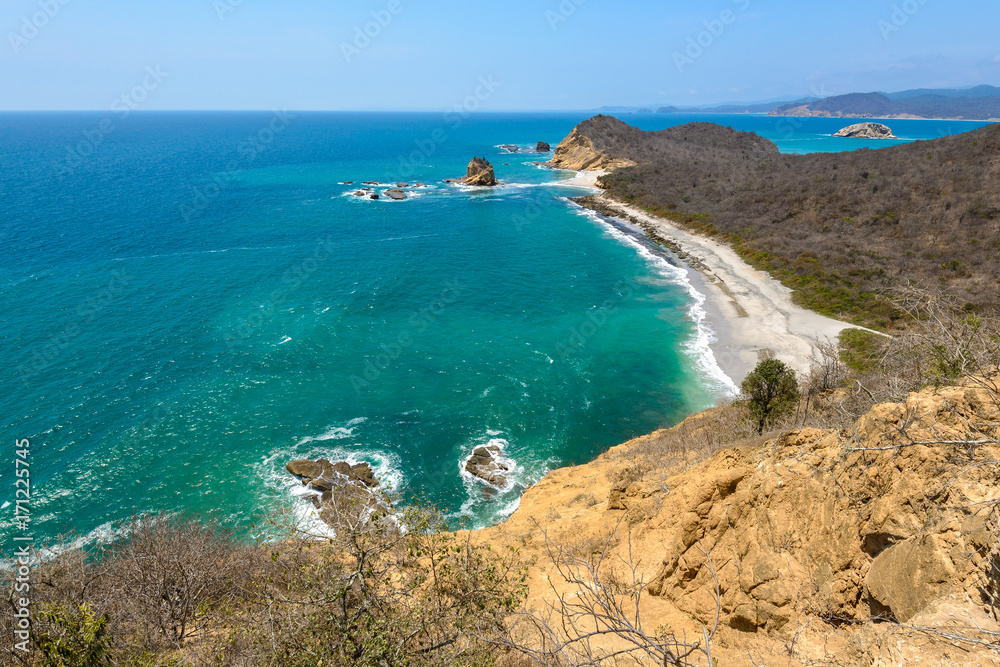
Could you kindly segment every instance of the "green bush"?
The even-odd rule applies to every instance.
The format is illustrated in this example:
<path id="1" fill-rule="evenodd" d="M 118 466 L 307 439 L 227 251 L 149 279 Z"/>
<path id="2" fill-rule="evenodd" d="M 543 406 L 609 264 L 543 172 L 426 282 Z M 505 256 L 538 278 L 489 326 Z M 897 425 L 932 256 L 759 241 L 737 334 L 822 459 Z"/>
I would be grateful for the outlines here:
<path id="1" fill-rule="evenodd" d="M 750 418 L 758 434 L 762 434 L 766 426 L 793 409 L 799 398 L 798 384 L 794 371 L 781 361 L 773 358 L 762 360 L 741 384 L 741 390 L 747 398 L 747 406 Z"/>

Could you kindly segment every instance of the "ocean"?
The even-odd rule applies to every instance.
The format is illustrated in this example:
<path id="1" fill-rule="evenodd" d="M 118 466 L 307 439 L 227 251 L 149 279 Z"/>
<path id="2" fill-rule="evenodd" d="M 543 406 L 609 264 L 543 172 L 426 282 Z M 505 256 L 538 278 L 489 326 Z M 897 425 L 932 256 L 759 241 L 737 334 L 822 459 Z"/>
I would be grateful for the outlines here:
<path id="1" fill-rule="evenodd" d="M 0 407 L 5 441 L 31 440 L 31 528 L 37 541 L 68 534 L 81 542 L 109 536 L 134 513 L 189 510 L 212 515 L 237 528 L 258 530 L 279 515 L 314 520 L 300 484 L 284 471 L 285 462 L 300 457 L 369 462 L 402 503 L 418 497 L 442 508 L 451 519 L 478 526 L 496 523 L 515 509 L 521 492 L 555 467 L 588 461 L 611 446 L 679 420 L 716 402 L 735 388 L 711 355 L 712 328 L 682 266 L 636 235 L 574 205 L 567 198 L 587 192 L 558 184 L 573 174 L 538 167 L 548 154 L 506 152 L 501 143 L 532 149 L 539 140 L 556 145 L 587 113 L 448 114 L 250 112 L 113 114 L 67 113 L 0 113 L 0 329 L 4 363 Z M 832 139 L 845 120 L 736 116 L 626 115 L 623 120 L 649 130 L 701 119 L 758 132 L 789 152 L 848 150 L 944 136 L 984 125 L 952 121 L 890 121 L 899 141 Z M 496 443 L 516 468 L 507 487 L 494 493 L 462 471 L 462 464 L 476 446 Z M 472 156 L 487 157 L 504 185 L 480 190 L 442 182 L 463 175 Z M 0 467 L 0 544 L 14 532 L 14 464 Z M 397 183 L 409 183 L 407 200 L 391 201 L 384 191 Z M 375 181 L 379 200 L 354 196 L 364 181 Z"/>

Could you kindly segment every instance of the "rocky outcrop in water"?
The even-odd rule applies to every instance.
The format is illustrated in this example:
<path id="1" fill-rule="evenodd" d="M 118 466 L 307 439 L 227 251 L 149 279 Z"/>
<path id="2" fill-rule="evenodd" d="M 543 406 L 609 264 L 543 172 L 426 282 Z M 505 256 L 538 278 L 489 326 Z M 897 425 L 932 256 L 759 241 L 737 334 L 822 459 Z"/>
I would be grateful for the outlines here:
<path id="1" fill-rule="evenodd" d="M 401 189 L 387 189 L 384 194 L 390 198 L 394 200 L 405 200 L 407 197 L 405 191 Z"/>
<path id="2" fill-rule="evenodd" d="M 536 152 L 549 152 L 551 149 L 550 144 L 542 141 L 538 141 L 536 148 Z"/>
<path id="3" fill-rule="evenodd" d="M 326 459 L 313 460 L 297 460 L 286 463 L 286 470 L 300 479 L 304 485 L 320 494 L 311 499 L 319 511 L 320 517 L 326 524 L 334 528 L 346 522 L 355 526 L 359 520 L 366 520 L 376 511 L 387 511 L 392 509 L 379 492 L 379 482 L 369 464 L 364 462 L 353 465 L 344 461 L 333 463 Z"/>
<path id="4" fill-rule="evenodd" d="M 837 137 L 856 138 L 879 139 L 895 139 L 891 129 L 887 126 L 882 124 L 870 122 L 866 122 L 848 126 L 837 132 L 833 136 Z"/>
<path id="5" fill-rule="evenodd" d="M 467 168 L 467 176 L 461 179 L 444 179 L 448 182 L 455 182 L 468 185 L 490 187 L 498 184 L 492 164 L 484 158 L 479 157 L 475 157 L 469 164 Z"/>
<path id="6" fill-rule="evenodd" d="M 501 488 L 506 487 L 511 470 L 510 464 L 502 460 L 502 450 L 495 444 L 477 447 L 470 458 L 466 463 L 465 470 L 469 473 L 494 487 Z"/>
<path id="7" fill-rule="evenodd" d="M 373 488 L 379 485 L 369 464 L 364 462 L 353 465 L 344 461 L 333 463 L 326 459 L 314 460 L 295 460 L 286 464 L 286 470 L 301 479 L 303 484 L 315 490 L 323 492 L 346 483 L 360 484 L 368 488 Z"/>

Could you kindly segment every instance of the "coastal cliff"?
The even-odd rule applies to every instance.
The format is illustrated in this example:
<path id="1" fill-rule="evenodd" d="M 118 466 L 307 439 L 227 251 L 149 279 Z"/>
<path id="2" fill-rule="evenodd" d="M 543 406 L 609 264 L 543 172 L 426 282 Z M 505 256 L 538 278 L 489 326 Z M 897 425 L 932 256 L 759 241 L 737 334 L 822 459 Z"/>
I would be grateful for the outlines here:
<path id="1" fill-rule="evenodd" d="M 1000 457 L 1000 403 L 995 377 L 911 394 L 903 403 L 878 405 L 847 429 L 798 428 L 764 440 L 748 438 L 720 449 L 698 448 L 726 426 L 718 410 L 695 415 L 678 426 L 624 443 L 588 464 L 553 471 L 524 494 L 519 508 L 507 522 L 479 533 L 493 545 L 515 545 L 523 558 L 532 558 L 529 598 L 537 609 L 575 591 L 573 585 L 555 576 L 550 544 L 557 543 L 615 564 L 606 574 L 609 580 L 628 581 L 632 573 L 647 584 L 639 613 L 692 637 L 720 622 L 712 653 L 729 665 L 748 664 L 747 654 L 794 664 L 883 664 L 940 658 L 951 664 L 989 664 L 989 652 L 972 645 L 959 661 L 946 642 L 936 644 L 916 626 L 934 633 L 974 636 L 1000 630 L 992 606 L 1000 555 L 994 512 L 1000 505 L 1000 484 L 993 472 Z"/>
<path id="2" fill-rule="evenodd" d="M 584 134 L 579 128 L 575 128 L 556 148 L 552 160 L 547 164 L 554 168 L 578 171 L 585 170 L 610 170 L 636 164 L 629 159 L 611 157 L 596 148 L 592 139 Z"/>

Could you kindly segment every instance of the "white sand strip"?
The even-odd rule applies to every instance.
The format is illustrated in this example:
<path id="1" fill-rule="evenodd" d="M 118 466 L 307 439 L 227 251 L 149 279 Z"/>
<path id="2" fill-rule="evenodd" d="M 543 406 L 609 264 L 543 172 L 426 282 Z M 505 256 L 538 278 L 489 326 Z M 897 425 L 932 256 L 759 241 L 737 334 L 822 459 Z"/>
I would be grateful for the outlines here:
<path id="1" fill-rule="evenodd" d="M 821 360 L 819 344 L 836 341 L 840 332 L 854 325 L 832 319 L 801 308 L 792 302 L 791 290 L 766 274 L 751 267 L 731 248 L 715 240 L 687 231 L 672 221 L 651 215 L 637 208 L 600 196 L 601 201 L 613 211 L 617 210 L 652 226 L 659 235 L 676 243 L 682 250 L 700 261 L 704 266 L 700 273 L 689 268 L 693 283 L 707 298 L 708 319 L 719 340 L 711 346 L 719 364 L 738 385 L 768 350 L 801 374 L 807 374 L 812 366 Z M 699 288 L 698 282 L 704 282 L 704 289 Z"/>
<path id="2" fill-rule="evenodd" d="M 596 188 L 596 182 L 599 177 L 607 173 L 605 170 L 592 170 L 588 171 L 581 171 L 577 172 L 575 177 L 566 180 L 555 182 L 554 185 L 578 187 L 583 187 Z"/>

